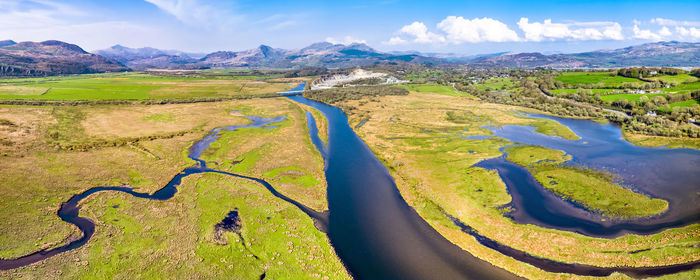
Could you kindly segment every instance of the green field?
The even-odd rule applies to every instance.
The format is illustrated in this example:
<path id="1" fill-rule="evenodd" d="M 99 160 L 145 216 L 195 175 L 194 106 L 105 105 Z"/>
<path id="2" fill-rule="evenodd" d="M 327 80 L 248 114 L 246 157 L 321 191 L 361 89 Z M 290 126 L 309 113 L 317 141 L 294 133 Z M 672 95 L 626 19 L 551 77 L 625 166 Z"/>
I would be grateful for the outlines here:
<path id="1" fill-rule="evenodd" d="M 596 89 L 560 89 L 550 90 L 550 92 L 554 94 L 567 93 L 577 93 L 580 91 L 589 92 L 593 94 L 606 94 L 611 93 L 619 89 L 594 88 Z"/>
<path id="2" fill-rule="evenodd" d="M 638 102 L 642 96 L 646 96 L 650 99 L 656 96 L 663 96 L 666 94 L 662 94 L 656 93 L 658 94 L 617 94 L 601 96 L 601 99 L 605 101 L 610 101 L 610 102 L 624 99 L 625 100 Z"/>
<path id="3" fill-rule="evenodd" d="M 410 91 L 421 92 L 428 92 L 452 96 L 473 96 L 469 94 L 455 90 L 454 87 L 436 84 L 409 84 L 407 85 L 397 85 L 397 87 L 400 87 Z"/>
<path id="4" fill-rule="evenodd" d="M 697 104 L 700 104 L 700 100 L 694 99 L 695 100 L 690 100 L 673 103 L 669 104 L 671 108 L 676 107 L 689 107 L 693 106 Z"/>
<path id="5" fill-rule="evenodd" d="M 687 73 L 682 73 L 684 74 L 672 75 L 661 75 L 654 77 L 647 78 L 650 80 L 655 80 L 662 81 L 668 83 L 673 83 L 678 85 L 682 83 L 689 82 L 695 82 L 699 80 L 700 80 L 700 79 L 691 75 Z"/>
<path id="6" fill-rule="evenodd" d="M 636 79 L 619 76 L 610 76 L 610 72 L 565 72 L 555 78 L 556 80 L 567 84 L 574 85 L 596 84 L 600 84 L 604 87 L 616 87 L 622 85 L 622 83 L 628 83 L 643 84 L 644 82 L 640 80 Z"/>
<path id="7" fill-rule="evenodd" d="M 511 89 L 515 87 L 515 84 L 509 79 L 511 78 L 492 78 L 484 81 L 480 83 L 475 85 L 478 88 L 484 90 L 490 90 L 494 91 L 505 90 Z"/>
<path id="8" fill-rule="evenodd" d="M 272 93 L 285 90 L 290 87 L 287 83 L 279 82 L 273 83 L 262 81 L 256 76 L 228 76 L 224 75 L 188 77 L 162 76 L 137 73 L 117 73 L 111 74 L 84 75 L 60 77 L 13 79 L 0 79 L 0 99 L 31 99 L 54 100 L 128 100 L 218 97 Z"/>
<path id="9" fill-rule="evenodd" d="M 690 93 L 694 91 L 700 90 L 700 82 L 694 82 L 690 83 L 686 83 L 680 84 L 679 85 L 668 88 L 663 88 L 662 91 L 664 92 L 677 94 L 681 94 Z"/>
<path id="10" fill-rule="evenodd" d="M 695 99 L 693 100 L 689 100 L 678 102 L 672 103 L 665 106 L 660 107 L 659 110 L 667 112 L 669 112 L 673 110 L 673 108 L 680 107 L 690 107 L 698 105 L 700 105 L 700 100 Z"/>

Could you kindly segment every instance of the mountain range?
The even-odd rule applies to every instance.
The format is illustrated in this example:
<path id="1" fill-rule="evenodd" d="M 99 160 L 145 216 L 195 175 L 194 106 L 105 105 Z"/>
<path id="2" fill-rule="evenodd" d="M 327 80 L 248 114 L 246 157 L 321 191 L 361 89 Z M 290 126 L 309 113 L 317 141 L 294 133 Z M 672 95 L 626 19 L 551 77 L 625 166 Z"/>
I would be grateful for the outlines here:
<path id="1" fill-rule="evenodd" d="M 54 40 L 39 42 L 26 42 L 16 43 L 10 40 L 0 41 L 0 76 L 41 76 L 67 74 L 97 73 L 125 71 L 129 69 L 117 61 L 84 51 L 83 49 L 76 45 Z"/>
<path id="2" fill-rule="evenodd" d="M 675 67 L 700 67 L 700 43 L 695 43 L 670 41 L 650 43 L 613 50 L 606 50 L 569 54 L 558 54 L 546 55 L 539 53 L 528 53 L 508 54 L 490 57 L 484 57 L 470 62 L 470 66 L 477 67 L 502 68 L 504 67 L 519 68 L 547 67 L 552 68 L 605 68 L 639 66 L 658 67 L 670 66 Z"/>
<path id="3" fill-rule="evenodd" d="M 240 51 L 219 51 L 204 55 L 171 50 L 161 50 L 153 48 L 130 48 L 119 45 L 89 53 L 76 45 L 58 41 L 30 42 L 17 43 L 11 40 L 0 41 L 0 76 L 36 76 L 126 71 L 130 69 L 139 70 L 154 68 L 165 69 L 188 69 L 244 67 L 259 68 L 289 68 L 312 67 L 340 68 L 384 64 L 397 64 L 460 65 L 477 68 L 532 68 L 536 67 L 559 68 L 597 68 L 639 66 L 659 67 L 664 66 L 675 66 L 700 67 L 700 43 L 674 42 L 663 42 L 651 43 L 612 50 L 606 50 L 569 54 L 520 53 L 516 54 L 499 53 L 469 56 L 463 56 L 455 54 L 423 53 L 413 51 L 388 53 L 376 50 L 365 44 L 355 43 L 346 45 L 324 42 L 312 44 L 304 48 L 292 50 L 276 48 L 264 45 L 252 49 Z"/>
<path id="4" fill-rule="evenodd" d="M 380 52 L 364 44 L 352 44 L 346 45 L 323 42 L 313 44 L 305 48 L 294 50 L 281 49 L 263 45 L 256 48 L 240 51 L 219 51 L 208 54 L 197 60 L 186 54 L 176 54 L 149 48 L 132 49 L 117 45 L 107 49 L 94 51 L 97 54 L 114 59 L 134 69 L 159 68 L 195 68 L 212 67 L 216 68 L 245 67 L 289 68 L 300 67 L 321 67 L 338 68 L 379 64 L 401 63 L 440 64 L 446 62 L 441 59 L 412 54 L 400 55 Z"/>

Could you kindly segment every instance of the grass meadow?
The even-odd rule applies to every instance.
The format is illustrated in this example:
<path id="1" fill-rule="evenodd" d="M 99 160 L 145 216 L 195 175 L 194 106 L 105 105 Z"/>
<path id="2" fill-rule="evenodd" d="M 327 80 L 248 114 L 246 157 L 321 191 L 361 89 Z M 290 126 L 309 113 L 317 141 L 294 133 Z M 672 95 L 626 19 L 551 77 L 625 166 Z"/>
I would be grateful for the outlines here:
<path id="1" fill-rule="evenodd" d="M 267 94 L 287 90 L 291 86 L 284 82 L 267 82 L 256 76 L 203 76 L 185 77 L 155 75 L 140 73 L 115 73 L 113 74 L 100 74 L 57 77 L 17 79 L 0 79 L 0 99 L 30 99 L 53 100 L 134 100 L 157 99 L 181 99 L 199 97 L 220 97 Z"/>

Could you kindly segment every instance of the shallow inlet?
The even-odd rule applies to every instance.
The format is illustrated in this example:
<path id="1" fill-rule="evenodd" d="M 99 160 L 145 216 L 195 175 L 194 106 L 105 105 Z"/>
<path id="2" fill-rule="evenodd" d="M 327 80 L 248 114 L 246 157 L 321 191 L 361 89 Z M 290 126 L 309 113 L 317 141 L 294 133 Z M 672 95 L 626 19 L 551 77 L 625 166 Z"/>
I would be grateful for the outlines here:
<path id="1" fill-rule="evenodd" d="M 636 146 L 623 139 L 620 128 L 612 124 L 602 125 L 589 120 L 563 118 L 543 115 L 527 115 L 534 118 L 543 118 L 555 120 L 568 127 L 582 138 L 578 140 L 566 140 L 560 137 L 548 136 L 534 132 L 532 127 L 525 126 L 507 125 L 500 128 L 490 128 L 496 136 L 508 139 L 512 142 L 543 146 L 551 149 L 562 150 L 573 157 L 569 165 L 582 166 L 608 171 L 621 177 L 620 183 L 635 191 L 669 201 L 669 209 L 662 214 L 636 219 L 612 219 L 583 209 L 554 195 L 535 180 L 527 169 L 508 161 L 503 157 L 484 160 L 474 166 L 497 170 L 513 199 L 510 205 L 513 211 L 508 214 L 515 222 L 575 232 L 590 236 L 612 238 L 628 233 L 643 234 L 656 233 L 668 228 L 685 226 L 700 221 L 700 150 L 653 148 Z"/>

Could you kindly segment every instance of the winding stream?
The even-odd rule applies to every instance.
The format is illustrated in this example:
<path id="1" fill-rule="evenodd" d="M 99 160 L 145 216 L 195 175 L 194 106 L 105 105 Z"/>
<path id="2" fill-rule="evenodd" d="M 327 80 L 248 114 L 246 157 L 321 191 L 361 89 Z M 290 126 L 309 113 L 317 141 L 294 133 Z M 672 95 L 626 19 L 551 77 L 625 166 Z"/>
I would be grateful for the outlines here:
<path id="1" fill-rule="evenodd" d="M 295 205 L 313 219 L 318 228 L 326 232 L 332 244 L 348 270 L 357 279 L 516 279 L 516 275 L 477 258 L 446 239 L 436 231 L 404 201 L 387 169 L 348 125 L 347 116 L 338 108 L 297 96 L 286 96 L 292 100 L 316 108 L 324 114 L 328 121 L 329 143 L 325 146 L 318 136 L 315 121 L 311 114 L 307 114 L 310 134 L 313 143 L 325 158 L 328 188 L 329 214 L 317 212 L 279 193 L 268 183 L 260 179 L 211 169 L 199 158 L 204 150 L 215 141 L 222 130 L 233 130 L 243 127 L 264 127 L 282 120 L 248 117 L 253 122 L 245 126 L 235 126 L 215 129 L 206 137 L 192 146 L 189 157 L 198 162 L 197 166 L 188 168 L 176 176 L 163 188 L 152 194 L 140 193 L 126 187 L 98 187 L 74 196 L 62 205 L 58 213 L 62 220 L 76 225 L 83 233 L 82 237 L 58 248 L 38 252 L 13 260 L 0 260 L 0 270 L 21 267 L 79 247 L 87 243 L 96 228 L 91 220 L 79 216 L 79 202 L 90 195 L 101 191 L 117 191 L 127 193 L 136 197 L 157 200 L 167 200 L 175 194 L 182 178 L 194 174 L 209 172 L 227 175 L 255 181 L 261 184 L 277 197 Z M 671 266 L 640 268 L 604 268 L 585 265 L 561 263 L 532 256 L 499 243 L 480 235 L 468 226 L 453 218 L 454 222 L 466 233 L 475 237 L 481 244 L 514 258 L 551 272 L 563 272 L 583 275 L 602 276 L 618 271 L 634 277 L 665 274 L 697 268 L 700 262 Z M 305 88 L 303 84 L 289 91 L 295 93 Z"/>
<path id="2" fill-rule="evenodd" d="M 86 244 L 95 232 L 95 223 L 87 218 L 79 216 L 80 208 L 79 203 L 84 199 L 95 193 L 110 191 L 126 193 L 139 198 L 164 201 L 171 198 L 177 193 L 177 188 L 185 177 L 195 174 L 206 173 L 216 173 L 254 181 L 262 185 L 275 196 L 294 205 L 312 218 L 315 224 L 323 232 L 327 226 L 327 214 L 317 212 L 290 198 L 278 192 L 267 182 L 261 179 L 212 169 L 207 167 L 205 161 L 199 158 L 207 147 L 212 143 L 217 140 L 220 135 L 221 131 L 234 131 L 240 128 L 251 127 L 264 127 L 285 120 L 284 116 L 272 119 L 246 116 L 252 123 L 245 125 L 224 127 L 213 129 L 211 133 L 191 147 L 188 157 L 196 161 L 198 166 L 186 168 L 175 176 L 162 188 L 152 194 L 136 192 L 131 187 L 95 187 L 74 196 L 62 204 L 57 213 L 62 220 L 78 227 L 82 234 L 80 238 L 73 240 L 62 246 L 47 250 L 41 250 L 31 254 L 10 260 L 0 259 L 0 270 L 8 270 L 24 266 L 41 261 L 64 252 L 79 248 Z"/>

